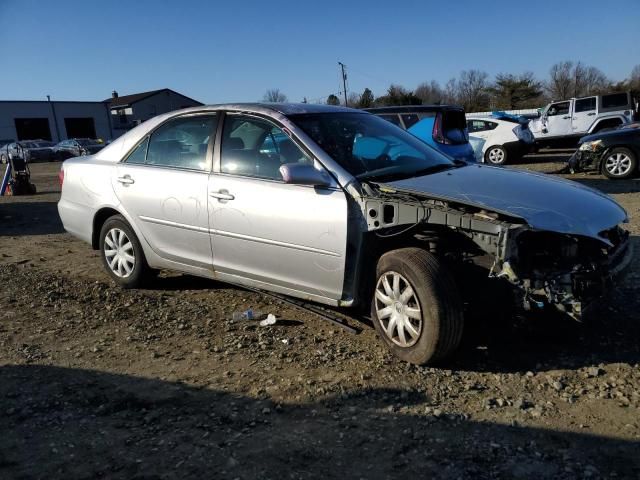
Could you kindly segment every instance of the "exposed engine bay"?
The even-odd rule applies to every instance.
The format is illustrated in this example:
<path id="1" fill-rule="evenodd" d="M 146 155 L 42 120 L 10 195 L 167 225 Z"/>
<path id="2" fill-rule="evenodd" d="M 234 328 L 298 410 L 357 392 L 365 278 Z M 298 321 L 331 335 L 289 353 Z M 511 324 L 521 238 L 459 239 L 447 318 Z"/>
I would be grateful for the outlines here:
<path id="1" fill-rule="evenodd" d="M 524 219 L 469 205 L 391 188 L 383 184 L 363 184 L 361 210 L 367 221 L 367 230 L 381 240 L 394 238 L 397 242 L 416 241 L 428 242 L 430 251 L 484 268 L 489 278 L 504 279 L 513 287 L 517 304 L 525 310 L 534 310 L 552 306 L 579 321 L 584 310 L 595 300 L 603 296 L 613 277 L 624 269 L 630 262 L 632 254 L 628 232 L 616 224 L 593 237 L 534 229 Z"/>

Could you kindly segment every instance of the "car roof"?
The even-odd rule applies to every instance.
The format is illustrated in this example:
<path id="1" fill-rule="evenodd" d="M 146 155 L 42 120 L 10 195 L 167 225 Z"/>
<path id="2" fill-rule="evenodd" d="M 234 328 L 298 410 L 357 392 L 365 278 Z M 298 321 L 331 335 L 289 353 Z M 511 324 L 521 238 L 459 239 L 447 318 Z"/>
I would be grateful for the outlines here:
<path id="1" fill-rule="evenodd" d="M 298 103 L 263 103 L 258 102 L 254 103 L 239 103 L 217 104 L 193 107 L 183 110 L 184 112 L 193 111 L 216 111 L 220 110 L 243 111 L 253 113 L 265 113 L 265 111 L 277 112 L 286 116 L 297 114 L 319 113 L 354 112 L 363 112 L 361 110 L 345 107 L 320 104 Z"/>
<path id="2" fill-rule="evenodd" d="M 364 109 L 364 111 L 371 113 L 403 113 L 426 112 L 450 110 L 464 111 L 463 107 L 454 105 L 415 105 L 411 106 L 399 106 L 377 107 Z"/>

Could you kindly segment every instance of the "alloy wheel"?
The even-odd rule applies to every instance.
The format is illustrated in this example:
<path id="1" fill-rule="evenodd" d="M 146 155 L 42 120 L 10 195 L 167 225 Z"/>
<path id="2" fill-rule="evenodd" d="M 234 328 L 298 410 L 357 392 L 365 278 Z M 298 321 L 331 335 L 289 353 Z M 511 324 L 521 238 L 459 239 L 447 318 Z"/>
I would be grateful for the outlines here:
<path id="1" fill-rule="evenodd" d="M 505 157 L 504 151 L 500 148 L 492 148 L 489 152 L 488 157 L 490 162 L 492 163 L 499 164 L 503 162 Z"/>
<path id="2" fill-rule="evenodd" d="M 609 156 L 605 162 L 605 168 L 611 175 L 616 176 L 622 176 L 627 174 L 632 167 L 632 163 L 631 158 L 627 155 L 623 153 L 618 152 Z"/>
<path id="3" fill-rule="evenodd" d="M 115 275 L 122 278 L 127 278 L 132 274 L 136 264 L 136 260 L 133 245 L 127 235 L 122 229 L 116 228 L 112 228 L 106 233 L 104 241 L 104 253 L 108 266 Z"/>
<path id="4" fill-rule="evenodd" d="M 413 288 L 405 277 L 395 271 L 388 271 L 381 275 L 377 283 L 375 293 L 375 306 L 377 318 L 387 338 L 400 347 L 411 347 L 417 342 L 421 334 L 423 325 L 422 314 L 418 299 Z"/>

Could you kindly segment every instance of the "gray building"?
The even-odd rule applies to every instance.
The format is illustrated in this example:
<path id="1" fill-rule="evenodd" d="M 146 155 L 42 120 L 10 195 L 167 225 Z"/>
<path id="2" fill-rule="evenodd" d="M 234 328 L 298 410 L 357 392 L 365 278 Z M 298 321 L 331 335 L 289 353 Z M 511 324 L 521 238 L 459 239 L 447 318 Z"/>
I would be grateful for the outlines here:
<path id="1" fill-rule="evenodd" d="M 181 94 L 167 88 L 163 89 L 123 96 L 119 96 L 115 90 L 110 98 L 103 101 L 109 104 L 109 108 L 111 113 L 112 125 L 115 137 L 119 136 L 140 123 L 160 114 L 184 108 L 203 105 L 202 103 Z"/>
<path id="2" fill-rule="evenodd" d="M 70 138 L 100 138 L 106 140 L 114 139 L 140 123 L 156 115 L 187 107 L 203 105 L 202 103 L 169 89 L 163 89 L 119 97 L 114 90 L 112 97 L 103 101 L 94 102 L 88 101 L 40 101 L 0 100 L 0 140 L 6 139 L 17 140 L 42 139 L 58 142 Z"/>
<path id="3" fill-rule="evenodd" d="M 60 101 L 0 101 L 0 139 L 15 139 L 19 140 L 38 139 L 45 139 L 57 142 L 67 138 L 96 138 L 109 139 L 114 138 L 111 126 L 111 117 L 108 105 L 102 102 Z"/>

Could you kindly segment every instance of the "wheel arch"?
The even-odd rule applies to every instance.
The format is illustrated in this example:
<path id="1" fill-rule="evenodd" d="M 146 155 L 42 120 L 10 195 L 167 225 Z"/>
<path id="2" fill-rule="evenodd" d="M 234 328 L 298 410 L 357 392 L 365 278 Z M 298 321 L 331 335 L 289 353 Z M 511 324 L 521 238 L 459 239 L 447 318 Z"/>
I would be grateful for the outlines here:
<path id="1" fill-rule="evenodd" d="M 100 232 L 105 222 L 111 217 L 115 215 L 122 215 L 121 212 L 112 207 L 103 207 L 98 210 L 94 216 L 92 225 L 92 229 L 91 244 L 93 249 L 96 250 L 99 248 L 100 236 Z"/>
<path id="2" fill-rule="evenodd" d="M 587 133 L 590 134 L 595 133 L 605 128 L 613 127 L 619 125 L 623 124 L 625 121 L 624 117 L 619 115 L 604 117 L 596 120 Z"/>

